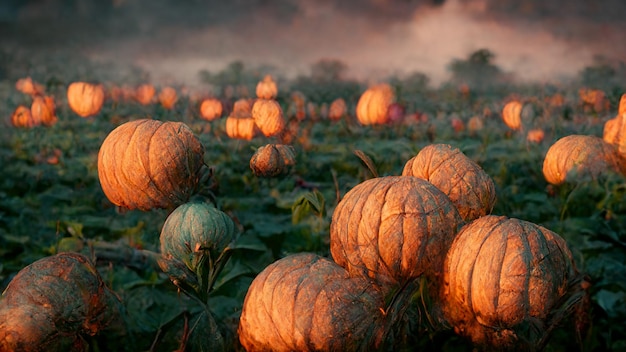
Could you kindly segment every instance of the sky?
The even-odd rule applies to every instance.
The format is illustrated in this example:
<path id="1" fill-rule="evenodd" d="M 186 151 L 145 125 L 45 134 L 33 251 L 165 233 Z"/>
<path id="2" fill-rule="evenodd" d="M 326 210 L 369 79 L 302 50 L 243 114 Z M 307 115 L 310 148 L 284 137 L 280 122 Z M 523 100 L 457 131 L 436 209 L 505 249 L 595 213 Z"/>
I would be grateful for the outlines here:
<path id="1" fill-rule="evenodd" d="M 375 80 L 382 77 L 423 72 L 437 85 L 449 78 L 448 64 L 453 60 L 466 58 L 475 50 L 486 48 L 495 53 L 495 64 L 521 81 L 554 81 L 574 76 L 600 56 L 608 60 L 626 61 L 626 0 L 317 0 L 313 1 L 277 0 L 3 0 L 0 6 L 0 44 L 42 52 L 74 51 L 93 59 L 137 66 L 151 73 L 152 80 L 170 83 L 193 83 L 202 69 L 217 72 L 233 61 L 240 60 L 248 66 L 272 65 L 285 76 L 308 74 L 313 63 L 321 59 L 342 60 L 348 67 L 347 76 L 363 80 Z"/>

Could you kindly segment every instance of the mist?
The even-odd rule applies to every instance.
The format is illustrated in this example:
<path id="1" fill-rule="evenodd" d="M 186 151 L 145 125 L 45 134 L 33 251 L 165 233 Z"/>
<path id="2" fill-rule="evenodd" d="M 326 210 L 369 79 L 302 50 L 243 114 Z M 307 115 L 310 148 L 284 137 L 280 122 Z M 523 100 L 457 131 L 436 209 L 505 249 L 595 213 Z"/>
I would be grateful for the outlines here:
<path id="1" fill-rule="evenodd" d="M 39 52 L 71 50 L 98 61 L 137 66 L 149 72 L 152 82 L 197 84 L 199 70 L 219 71 L 237 59 L 249 66 L 272 65 L 286 77 L 309 74 L 311 64 L 323 58 L 337 59 L 347 64 L 349 77 L 361 80 L 379 80 L 389 76 L 421 72 L 427 75 L 433 84 L 440 84 L 449 78 L 448 64 L 455 59 L 463 59 L 476 50 L 486 48 L 495 53 L 495 64 L 519 81 L 528 82 L 558 81 L 574 76 L 599 56 L 616 61 L 626 59 L 626 43 L 623 39 L 626 4 L 620 0 L 604 0 L 591 3 L 583 0 L 542 2 L 538 0 L 474 0 L 418 1 L 404 0 L 334 1 L 258 0 L 254 1 L 92 0 L 69 2 L 59 0 L 13 1 L 0 5 L 0 28 L 5 34 L 1 43 Z"/>

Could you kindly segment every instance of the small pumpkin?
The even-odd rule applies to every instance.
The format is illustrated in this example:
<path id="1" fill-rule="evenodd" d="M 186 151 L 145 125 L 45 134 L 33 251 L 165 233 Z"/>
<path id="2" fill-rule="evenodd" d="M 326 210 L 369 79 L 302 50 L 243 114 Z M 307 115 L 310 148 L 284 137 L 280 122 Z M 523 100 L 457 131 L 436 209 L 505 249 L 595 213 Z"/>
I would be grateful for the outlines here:
<path id="1" fill-rule="evenodd" d="M 172 257 L 185 263 L 190 270 L 196 272 L 200 264 L 206 260 L 214 262 L 218 259 L 220 255 L 235 238 L 236 231 L 234 223 L 229 216 L 212 205 L 202 202 L 189 202 L 179 206 L 167 217 L 161 231 L 160 238 L 161 254 Z"/>
<path id="2" fill-rule="evenodd" d="M 228 136 L 233 139 L 239 139 L 249 141 L 255 137 L 257 133 L 257 127 L 253 118 L 251 117 L 237 117 L 232 115 L 228 117 L 227 116 L 225 129 Z"/>
<path id="3" fill-rule="evenodd" d="M 201 118 L 207 121 L 212 121 L 218 119 L 222 116 L 223 108 L 223 104 L 219 99 L 215 98 L 207 98 L 202 101 L 199 109 Z"/>
<path id="4" fill-rule="evenodd" d="M 275 177 L 289 173 L 292 168 L 295 164 L 295 151 L 293 147 L 289 145 L 277 144 L 268 144 L 258 148 L 251 158 L 250 161 L 250 168 L 256 176 L 263 177 Z"/>
<path id="5" fill-rule="evenodd" d="M 542 170 L 546 181 L 552 184 L 557 185 L 567 182 L 573 182 L 582 181 L 590 179 L 596 179 L 605 174 L 610 172 L 614 172 L 622 175 L 626 175 L 626 162 L 620 155 L 617 146 L 607 143 L 601 138 L 595 136 L 585 135 L 569 135 L 558 140 L 549 148 L 545 156 Z"/>
<path id="6" fill-rule="evenodd" d="M 151 84 L 144 83 L 140 85 L 136 88 L 135 95 L 135 99 L 142 105 L 148 105 L 152 103 L 155 99 L 156 91 L 155 87 Z"/>
<path id="7" fill-rule="evenodd" d="M 262 99 L 275 99 L 277 95 L 278 91 L 277 86 L 271 75 L 266 75 L 262 80 L 258 82 L 256 88 L 256 92 L 257 98 Z"/>
<path id="8" fill-rule="evenodd" d="M 620 116 L 626 114 L 626 93 L 625 93 L 621 95 L 621 96 L 618 107 L 618 116 Z"/>
<path id="9" fill-rule="evenodd" d="M 333 260 L 353 275 L 368 278 L 381 287 L 391 290 L 423 275 L 427 277 L 436 277 L 441 271 L 444 257 L 459 227 L 463 221 L 457 209 L 447 196 L 428 181 L 413 176 L 386 176 L 369 179 L 360 183 L 346 193 L 334 210 L 330 226 L 330 248 Z"/>
<path id="10" fill-rule="evenodd" d="M 328 114 L 328 118 L 333 121 L 337 121 L 341 119 L 346 116 L 347 112 L 347 105 L 344 99 L 342 98 L 336 98 L 331 104 L 329 108 Z"/>
<path id="11" fill-rule="evenodd" d="M 428 181 L 449 197 L 452 202 L 457 208 L 462 218 L 466 221 L 470 221 L 474 219 L 491 213 L 496 201 L 495 185 L 491 177 L 475 162 L 469 158 L 458 149 L 446 144 L 433 144 L 425 147 L 405 164 L 402 175 L 407 176 L 414 176 Z"/>
<path id="12" fill-rule="evenodd" d="M 26 106 L 20 105 L 14 111 L 11 116 L 11 122 L 12 126 L 20 128 L 31 128 L 40 125 L 41 121 L 36 119 L 32 114 L 30 109 Z"/>
<path id="13" fill-rule="evenodd" d="M 541 341 L 550 330 L 552 313 L 558 309 L 572 284 L 579 277 L 572 256 L 565 242 L 559 235 L 543 227 L 526 221 L 500 216 L 487 215 L 473 221 L 462 228 L 454 240 L 446 256 L 441 291 L 441 308 L 444 316 L 457 333 L 470 339 L 474 344 L 487 350 L 515 350 L 526 351 L 537 350 Z"/>
<path id="14" fill-rule="evenodd" d="M 173 88 L 168 86 L 162 88 L 158 96 L 158 99 L 163 108 L 169 110 L 173 109 L 175 105 L 178 100 L 178 96 L 176 90 Z"/>
<path id="15" fill-rule="evenodd" d="M 355 351 L 376 350 L 375 341 L 381 330 L 383 298 L 378 291 L 371 288 L 366 280 L 356 277 L 352 277 L 342 268 L 330 260 L 311 253 L 298 253 L 283 258 L 267 266 L 253 281 L 248 290 L 244 301 L 238 328 L 239 341 L 246 351 Z"/>
<path id="16" fill-rule="evenodd" d="M 195 191 L 204 168 L 204 148 L 188 126 L 181 122 L 163 121 L 148 119 L 139 119 L 124 123 L 110 132 L 101 145 L 98 155 L 98 175 L 104 193 L 112 203 L 122 208 L 148 210 L 155 208 L 173 208 L 186 202 Z"/>
<path id="17" fill-rule="evenodd" d="M 514 130 L 518 130 L 522 129 L 522 121 L 521 117 L 523 105 L 519 100 L 512 100 L 505 104 L 502 111 L 502 118 L 504 122 L 510 129 Z"/>
<path id="18" fill-rule="evenodd" d="M 603 140 L 610 144 L 617 146 L 620 153 L 624 155 L 626 154 L 626 112 L 625 112 L 611 119 L 607 120 L 604 125 L 603 132 Z"/>
<path id="19" fill-rule="evenodd" d="M 532 143 L 536 143 L 536 144 L 540 143 L 544 140 L 545 136 L 543 129 L 539 128 L 534 128 L 536 129 L 529 130 L 526 137 L 527 141 Z"/>
<path id="20" fill-rule="evenodd" d="M 373 125 L 386 124 L 389 120 L 389 115 L 388 111 L 391 104 L 395 102 L 396 97 L 392 87 L 386 83 L 379 84 L 369 88 L 362 94 L 357 103 L 356 110 L 356 115 L 359 122 L 363 125 Z"/>
<path id="21" fill-rule="evenodd" d="M 85 82 L 73 82 L 68 86 L 67 93 L 68 104 L 75 113 L 82 117 L 89 117 L 99 113 L 103 105 L 105 97 L 105 92 L 103 86 L 98 84 L 93 84 Z"/>
<path id="22" fill-rule="evenodd" d="M 17 80 L 15 86 L 16 90 L 20 91 L 22 93 L 33 96 L 40 95 L 44 94 L 44 87 L 40 84 L 33 81 L 31 77 L 28 77 Z"/>
<path id="23" fill-rule="evenodd" d="M 484 129 L 484 118 L 480 116 L 476 115 L 474 116 L 473 116 L 469 119 L 467 124 L 467 128 L 470 133 L 470 134 L 474 135 L 478 132 Z"/>
<path id="24" fill-rule="evenodd" d="M 51 126 L 55 124 L 58 120 L 55 111 L 55 105 L 54 98 L 50 96 L 37 96 L 33 98 L 33 102 L 30 109 L 34 119 L 40 121 L 45 126 Z"/>
<path id="25" fill-rule="evenodd" d="M 282 109 L 279 103 L 275 100 L 257 99 L 252 106 L 252 116 L 259 130 L 267 137 L 275 136 L 282 132 L 285 127 L 285 121 Z"/>

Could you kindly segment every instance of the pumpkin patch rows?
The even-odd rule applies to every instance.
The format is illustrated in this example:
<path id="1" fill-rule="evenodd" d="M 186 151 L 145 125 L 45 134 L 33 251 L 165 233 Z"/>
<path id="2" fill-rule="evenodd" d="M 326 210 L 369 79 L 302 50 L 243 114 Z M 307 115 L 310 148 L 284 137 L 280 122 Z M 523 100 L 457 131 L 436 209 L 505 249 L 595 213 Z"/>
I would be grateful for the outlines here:
<path id="1" fill-rule="evenodd" d="M 374 350 L 552 350 L 598 346 L 610 349 L 625 343 L 624 331 L 610 324 L 626 316 L 619 280 L 626 272 L 617 259 L 623 254 L 626 211 L 621 197 L 625 189 L 621 132 L 612 132 L 624 110 L 612 117 L 603 95 L 601 103 L 576 100 L 572 105 L 583 125 L 553 113 L 552 101 L 530 97 L 522 103 L 507 96 L 471 101 L 467 92 L 438 92 L 430 97 L 439 105 L 430 112 L 412 111 L 403 90 L 386 83 L 363 88 L 360 96 L 334 96 L 323 102 L 308 100 L 301 92 L 281 91 L 269 74 L 254 84 L 256 96 L 208 94 L 194 98 L 175 88 L 142 84 L 133 89 L 105 90 L 105 85 L 76 82 L 48 96 L 58 103 L 46 114 L 57 117 L 53 122 L 28 122 L 26 109 L 10 108 L 0 157 L 6 173 L 2 186 L 0 241 L 2 248 L 0 316 L 11 317 L 0 328 L 0 346 L 6 349 L 84 350 L 88 349 L 145 350 L 349 351 Z M 44 104 L 27 112 L 43 111 L 49 89 L 32 81 L 18 84 L 10 95 Z M 59 149 L 56 164 L 37 156 Z M 80 295 L 84 300 L 69 303 L 67 295 Z M 34 294 L 28 283 L 43 282 Z M 530 131 L 541 131 L 542 137 L 530 137 Z M 613 269 L 617 278 L 601 276 Z M 459 110 L 447 113 L 455 103 Z M 608 111 L 602 120 L 596 114 Z"/>

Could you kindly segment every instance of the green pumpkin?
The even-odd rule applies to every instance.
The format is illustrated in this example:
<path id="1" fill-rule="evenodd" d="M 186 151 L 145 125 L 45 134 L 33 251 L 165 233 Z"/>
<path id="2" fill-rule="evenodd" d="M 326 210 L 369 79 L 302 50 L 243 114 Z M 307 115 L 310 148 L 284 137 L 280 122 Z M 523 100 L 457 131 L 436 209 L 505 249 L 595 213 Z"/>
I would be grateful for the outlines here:
<path id="1" fill-rule="evenodd" d="M 236 231 L 234 223 L 228 215 L 209 204 L 200 202 L 189 202 L 179 206 L 168 216 L 162 228 L 160 237 L 161 251 L 164 256 L 171 257 L 184 262 L 190 270 L 197 272 L 198 267 L 206 261 L 214 264 L 235 238 Z"/>

